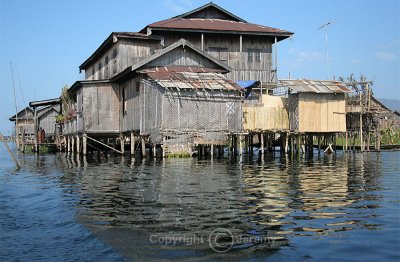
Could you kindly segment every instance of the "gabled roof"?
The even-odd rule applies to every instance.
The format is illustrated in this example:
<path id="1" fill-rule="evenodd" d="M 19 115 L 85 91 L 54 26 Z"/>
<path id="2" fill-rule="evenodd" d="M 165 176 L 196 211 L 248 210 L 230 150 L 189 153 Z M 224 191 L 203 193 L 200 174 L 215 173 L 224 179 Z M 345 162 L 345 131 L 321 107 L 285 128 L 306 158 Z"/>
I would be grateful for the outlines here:
<path id="1" fill-rule="evenodd" d="M 130 32 L 112 32 L 107 38 L 94 53 L 79 66 L 80 71 L 84 70 L 94 62 L 117 42 L 119 38 L 124 39 L 141 39 L 153 41 L 161 41 L 161 38 L 157 36 L 150 36 L 142 33 Z"/>
<path id="2" fill-rule="evenodd" d="M 185 13 L 174 17 L 175 18 L 195 18 L 193 17 L 201 18 L 203 14 L 204 15 L 207 15 L 207 11 L 211 9 L 215 9 L 216 11 L 220 13 L 220 16 L 216 17 L 213 18 L 217 18 L 219 17 L 221 20 L 221 16 L 225 17 L 226 20 L 229 20 L 238 22 L 242 22 L 246 23 L 247 22 L 243 19 L 231 13 L 223 8 L 219 6 L 214 3 L 210 2 L 210 3 L 204 5 L 191 11 Z"/>
<path id="3" fill-rule="evenodd" d="M 59 105 L 57 108 L 57 105 L 50 105 L 42 109 L 38 112 L 37 113 L 37 117 L 40 118 L 44 116 L 50 112 L 53 111 L 57 112 L 55 113 L 60 113 Z"/>
<path id="4" fill-rule="evenodd" d="M 208 4 L 184 14 L 150 24 L 140 31 L 142 33 L 146 33 L 149 35 L 154 31 L 171 31 L 190 32 L 213 33 L 237 34 L 246 35 L 276 36 L 278 41 L 285 39 L 291 36 L 293 33 L 288 31 L 261 25 L 249 23 L 241 18 L 234 15 L 224 9 L 213 3 Z M 222 14 L 225 16 L 216 15 L 216 12 L 210 12 L 211 9 L 217 10 L 217 14 Z"/>
<path id="5" fill-rule="evenodd" d="M 33 115 L 33 110 L 29 107 L 27 107 L 23 109 L 16 114 L 9 118 L 9 121 L 16 121 L 17 116 L 19 120 L 20 119 L 33 119 L 33 116 L 29 116 L 29 117 L 26 116 L 28 112 L 31 112 Z"/>
<path id="6" fill-rule="evenodd" d="M 55 105 L 60 104 L 61 102 L 60 98 L 52 98 L 54 99 L 49 99 L 37 101 L 31 101 L 29 104 L 29 106 L 34 107 L 42 106 Z"/>
<path id="7" fill-rule="evenodd" d="M 73 93 L 74 92 L 81 87 L 86 84 L 97 84 L 110 83 L 110 80 L 106 79 L 108 80 L 84 80 L 76 81 L 68 90 L 69 93 Z"/>
<path id="8" fill-rule="evenodd" d="M 189 48 L 198 54 L 211 61 L 220 68 L 222 72 L 226 73 L 231 71 L 231 68 L 214 57 L 205 52 L 197 47 L 195 45 L 184 39 L 180 39 L 180 40 L 169 46 L 150 56 L 142 60 L 134 65 L 127 68 L 117 75 L 112 78 L 111 81 L 116 82 L 122 81 L 142 68 L 147 64 L 168 53 L 180 47 Z"/>

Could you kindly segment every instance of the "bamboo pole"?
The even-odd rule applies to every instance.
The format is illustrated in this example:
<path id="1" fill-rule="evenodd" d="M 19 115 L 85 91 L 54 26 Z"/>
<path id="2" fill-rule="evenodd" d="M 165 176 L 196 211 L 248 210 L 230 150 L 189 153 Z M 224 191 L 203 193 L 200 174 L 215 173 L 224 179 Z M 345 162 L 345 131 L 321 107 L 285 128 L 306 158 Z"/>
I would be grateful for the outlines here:
<path id="1" fill-rule="evenodd" d="M 14 154 L 12 152 L 7 143 L 4 139 L 2 134 L 1 133 L 0 131 L 0 140 L 2 141 L 8 152 L 12 158 L 17 168 L 18 171 L 21 167 L 21 166 L 18 161 Z"/>
<path id="2" fill-rule="evenodd" d="M 83 146 L 82 144 L 83 148 L 83 155 L 86 155 L 87 153 L 87 138 L 86 134 L 83 134 L 82 138 Z"/>

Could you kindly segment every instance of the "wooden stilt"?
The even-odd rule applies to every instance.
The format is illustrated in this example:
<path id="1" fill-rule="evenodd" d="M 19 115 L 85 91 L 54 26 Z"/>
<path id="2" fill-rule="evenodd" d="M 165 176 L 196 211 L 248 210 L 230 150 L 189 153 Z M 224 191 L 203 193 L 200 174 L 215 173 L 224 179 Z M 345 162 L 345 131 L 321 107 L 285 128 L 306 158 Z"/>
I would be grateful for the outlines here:
<path id="1" fill-rule="evenodd" d="M 82 137 L 82 147 L 83 155 L 86 155 L 87 153 L 87 140 L 85 132 Z"/>
<path id="2" fill-rule="evenodd" d="M 243 138 L 242 135 L 239 135 L 239 155 L 242 155 L 243 154 L 243 150 L 242 139 Z"/>
<path id="3" fill-rule="evenodd" d="M 211 153 L 211 158 L 213 158 L 214 154 L 214 146 L 215 145 L 211 144 L 210 155 Z"/>
<path id="4" fill-rule="evenodd" d="M 130 152 L 133 157 L 135 154 L 135 137 L 134 132 L 131 132 L 130 135 Z"/>
<path id="5" fill-rule="evenodd" d="M 142 135 L 141 139 L 141 143 L 142 155 L 144 157 L 146 157 L 146 150 L 145 139 Z"/>
<path id="6" fill-rule="evenodd" d="M 367 141 L 366 146 L 367 146 L 366 150 L 369 151 L 370 151 L 370 141 L 371 135 L 369 130 L 367 133 Z"/>
<path id="7" fill-rule="evenodd" d="M 77 134 L 76 139 L 76 149 L 77 149 L 76 151 L 79 155 L 80 153 L 80 138 L 79 134 Z"/>
<path id="8" fill-rule="evenodd" d="M 120 150 L 122 153 L 123 155 L 125 151 L 125 136 L 122 134 L 121 133 L 119 137 L 120 141 Z"/>
<path id="9" fill-rule="evenodd" d="M 297 139 L 296 144 L 296 148 L 297 154 L 300 154 L 301 148 L 301 134 L 297 134 L 296 139 Z"/>
<path id="10" fill-rule="evenodd" d="M 348 147 L 348 133 L 346 130 L 345 135 L 345 146 L 344 151 L 346 151 L 347 153 Z"/>
<path id="11" fill-rule="evenodd" d="M 153 144 L 153 157 L 156 158 L 157 154 L 156 148 L 156 144 Z"/>
<path id="12" fill-rule="evenodd" d="M 285 133 L 285 153 L 287 154 L 289 150 L 289 134 L 287 133 Z"/>
<path id="13" fill-rule="evenodd" d="M 71 149 L 72 153 L 75 153 L 75 138 L 72 134 L 71 139 Z"/>
<path id="14" fill-rule="evenodd" d="M 26 129 L 22 128 L 22 132 L 21 145 L 21 150 L 23 154 L 25 151 L 25 130 Z"/>
<path id="15" fill-rule="evenodd" d="M 262 133 L 261 132 L 260 137 L 259 135 L 261 142 L 260 140 L 261 148 L 260 147 L 261 154 L 264 154 L 264 134 Z"/>

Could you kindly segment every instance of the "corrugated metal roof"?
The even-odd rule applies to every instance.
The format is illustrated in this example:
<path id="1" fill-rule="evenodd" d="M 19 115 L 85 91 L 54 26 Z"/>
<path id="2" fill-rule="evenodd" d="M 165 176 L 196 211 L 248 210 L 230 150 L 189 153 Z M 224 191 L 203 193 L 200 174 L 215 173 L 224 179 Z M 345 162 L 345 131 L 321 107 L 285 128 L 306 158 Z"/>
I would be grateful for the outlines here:
<path id="1" fill-rule="evenodd" d="M 241 90 L 240 86 L 228 79 L 222 75 L 214 72 L 205 73 L 185 72 L 177 72 L 161 70 L 160 71 L 146 72 L 150 79 L 156 82 L 161 86 L 165 88 L 192 89 L 198 89 L 221 90 L 237 91 Z"/>
<path id="2" fill-rule="evenodd" d="M 345 86 L 342 82 L 338 81 L 332 81 L 312 80 L 279 80 L 279 85 L 290 88 L 291 93 L 303 93 L 307 92 L 316 93 L 344 93 L 353 92 Z"/>
<path id="3" fill-rule="evenodd" d="M 289 36 L 294 33 L 287 31 L 261 25 L 249 23 L 226 20 L 219 19 L 197 18 L 171 18 L 150 24 L 148 27 L 153 28 L 180 29 L 200 30 L 221 31 L 229 31 L 245 33 L 256 33 L 279 34 L 287 35 Z"/>

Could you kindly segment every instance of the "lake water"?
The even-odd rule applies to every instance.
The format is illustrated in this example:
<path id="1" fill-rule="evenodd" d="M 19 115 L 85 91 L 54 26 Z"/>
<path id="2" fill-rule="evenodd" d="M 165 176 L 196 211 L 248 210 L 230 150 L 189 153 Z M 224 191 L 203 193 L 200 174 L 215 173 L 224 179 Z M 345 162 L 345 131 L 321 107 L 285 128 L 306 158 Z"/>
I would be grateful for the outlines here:
<path id="1" fill-rule="evenodd" d="M 400 152 L 340 153 L 333 155 L 316 154 L 298 159 L 293 159 L 272 155 L 218 159 L 135 159 L 112 155 L 88 157 L 84 159 L 62 153 L 50 155 L 31 155 L 19 156 L 24 166 L 18 172 L 1 144 L 0 156 L 0 260 L 7 261 L 181 261 L 266 261 L 400 261 Z"/>

